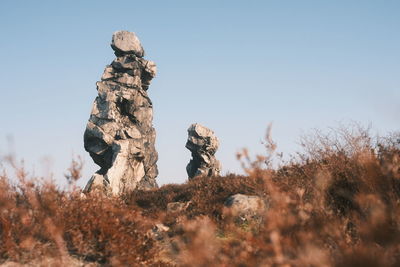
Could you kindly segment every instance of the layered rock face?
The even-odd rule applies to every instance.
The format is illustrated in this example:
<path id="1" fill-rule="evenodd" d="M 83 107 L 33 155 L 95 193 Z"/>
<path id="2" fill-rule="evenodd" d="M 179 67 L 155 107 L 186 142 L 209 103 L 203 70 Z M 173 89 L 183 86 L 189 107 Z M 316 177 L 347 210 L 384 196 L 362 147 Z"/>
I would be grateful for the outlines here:
<path id="1" fill-rule="evenodd" d="M 201 125 L 196 123 L 191 125 L 188 129 L 188 139 L 186 144 L 186 148 L 190 150 L 192 155 L 192 158 L 186 168 L 188 175 L 190 179 L 199 176 L 218 176 L 221 170 L 221 166 L 220 162 L 216 159 L 215 154 L 219 146 L 219 142 L 213 131 Z"/>
<path id="2" fill-rule="evenodd" d="M 156 75 L 156 63 L 144 59 L 144 50 L 137 36 L 133 33 L 125 31 L 114 32 L 111 45 L 117 58 L 106 67 L 101 79 L 97 84 L 98 95 L 94 102 L 84 135 L 84 142 L 85 150 L 89 152 L 94 162 L 100 166 L 100 170 L 95 173 L 88 183 L 84 191 L 88 192 L 98 187 L 115 195 L 136 189 L 144 189 L 157 187 L 156 178 L 158 171 L 156 163 L 158 156 L 154 146 L 155 142 L 155 130 L 152 126 L 153 112 L 152 103 L 147 93 L 150 82 Z"/>

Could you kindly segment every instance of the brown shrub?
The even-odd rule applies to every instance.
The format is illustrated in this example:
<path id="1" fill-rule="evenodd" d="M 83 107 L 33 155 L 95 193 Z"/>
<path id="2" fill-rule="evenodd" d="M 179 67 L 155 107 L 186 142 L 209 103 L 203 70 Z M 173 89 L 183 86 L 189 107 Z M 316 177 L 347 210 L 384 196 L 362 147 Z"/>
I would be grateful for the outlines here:
<path id="1" fill-rule="evenodd" d="M 231 175 L 211 178 L 201 177 L 180 185 L 172 184 L 148 191 L 137 191 L 117 199 L 94 194 L 83 197 L 74 186 L 64 192 L 51 183 L 28 178 L 24 169 L 14 165 L 19 183 L 11 186 L 7 174 L 0 175 L 0 261 L 27 264 L 45 265 L 46 259 L 53 259 L 53 265 L 93 264 L 111 266 L 338 266 L 400 266 L 400 260 L 400 146 L 398 134 L 379 140 L 374 144 L 368 134 L 360 128 L 323 136 L 320 132 L 314 140 L 310 139 L 305 144 L 306 151 L 298 158 L 273 169 L 271 156 L 259 157 L 252 162 L 246 154 L 248 176 Z M 224 211 L 224 202 L 228 197 L 237 193 L 260 196 L 268 199 L 271 204 L 260 221 L 236 223 Z M 72 183 L 79 178 L 81 165 L 75 161 L 66 177 Z M 185 203 L 170 210 L 167 204 L 172 202 Z M 276 145 L 269 139 L 269 152 L 274 152 Z"/>

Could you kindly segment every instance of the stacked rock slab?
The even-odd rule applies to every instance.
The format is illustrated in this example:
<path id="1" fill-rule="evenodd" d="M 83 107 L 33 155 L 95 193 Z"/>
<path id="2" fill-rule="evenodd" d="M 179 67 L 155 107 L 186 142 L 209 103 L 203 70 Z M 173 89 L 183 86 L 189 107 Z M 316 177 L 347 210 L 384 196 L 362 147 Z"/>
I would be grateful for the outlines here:
<path id="1" fill-rule="evenodd" d="M 196 123 L 191 125 L 188 129 L 188 139 L 186 144 L 186 148 L 190 150 L 192 155 L 192 158 L 186 168 L 189 179 L 193 178 L 197 176 L 208 176 L 206 177 L 216 176 L 220 175 L 221 167 L 220 162 L 216 159 L 215 154 L 219 146 L 219 142 L 213 131 L 199 124 Z"/>
<path id="2" fill-rule="evenodd" d="M 89 152 L 94 162 L 100 166 L 100 170 L 95 173 L 83 191 L 88 192 L 97 187 L 109 193 L 116 195 L 136 189 L 145 189 L 157 187 L 155 179 L 158 173 L 156 162 L 158 157 L 155 147 L 155 130 L 152 126 L 153 112 L 152 103 L 147 93 L 150 82 L 156 75 L 156 65 L 151 61 L 145 60 L 143 47 L 135 34 L 127 31 L 118 31 L 113 34 L 111 46 L 115 52 L 116 58 L 111 64 L 106 67 L 101 79 L 97 84 L 98 95 L 94 102 L 84 135 L 84 142 L 85 150 Z"/>

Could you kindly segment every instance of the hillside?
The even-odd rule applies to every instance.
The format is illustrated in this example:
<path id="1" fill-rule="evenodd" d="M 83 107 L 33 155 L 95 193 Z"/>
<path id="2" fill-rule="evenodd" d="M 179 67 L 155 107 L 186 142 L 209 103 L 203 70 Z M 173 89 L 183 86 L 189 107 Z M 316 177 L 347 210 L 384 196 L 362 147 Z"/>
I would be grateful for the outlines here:
<path id="1" fill-rule="evenodd" d="M 171 184 L 147 191 L 135 191 L 120 198 L 104 196 L 100 191 L 85 195 L 72 185 L 80 176 L 80 164 L 74 160 L 67 178 L 71 185 L 70 190 L 59 190 L 56 185 L 27 175 L 22 168 L 14 165 L 19 184 L 12 186 L 9 180 L 13 174 L 1 174 L 0 195 L 0 261 L 7 266 L 18 266 L 22 264 L 37 266 L 381 266 L 400 266 L 400 164 L 399 133 L 375 141 L 364 131 L 337 130 L 329 135 L 317 135 L 304 140 L 304 152 L 289 160 L 271 168 L 275 146 L 267 145 L 267 155 L 252 160 L 245 151 L 238 156 L 248 174 L 244 176 L 233 175 L 209 178 L 202 177 L 193 179 L 183 184 Z M 226 204 L 227 199 L 234 194 L 257 196 L 269 205 L 256 211 L 239 214 Z"/>

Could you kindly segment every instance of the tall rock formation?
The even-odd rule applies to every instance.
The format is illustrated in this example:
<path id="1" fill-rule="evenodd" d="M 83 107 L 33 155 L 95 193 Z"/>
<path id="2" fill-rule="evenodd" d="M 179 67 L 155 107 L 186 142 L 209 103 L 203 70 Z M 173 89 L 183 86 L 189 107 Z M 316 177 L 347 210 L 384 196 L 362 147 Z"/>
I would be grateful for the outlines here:
<path id="1" fill-rule="evenodd" d="M 215 154 L 219 146 L 219 142 L 213 131 L 199 124 L 196 123 L 191 125 L 188 129 L 188 139 L 186 144 L 186 148 L 190 150 L 192 155 L 192 158 L 186 168 L 190 180 L 191 179 L 197 176 L 208 176 L 208 177 L 220 175 L 221 167 L 220 162 L 216 159 Z"/>
<path id="2" fill-rule="evenodd" d="M 144 59 L 144 50 L 135 33 L 124 31 L 118 31 L 113 34 L 111 46 L 115 52 L 116 58 L 111 64 L 106 67 L 100 81 L 96 83 L 98 94 L 94 102 L 84 135 L 84 146 L 94 161 L 101 168 L 92 177 L 83 191 L 88 192 L 96 187 L 116 195 L 136 189 L 144 189 L 157 187 L 156 178 L 158 171 L 156 163 L 158 156 L 154 146 L 156 133 L 152 125 L 153 114 L 152 103 L 147 93 L 150 82 L 156 75 L 156 63 Z"/>

